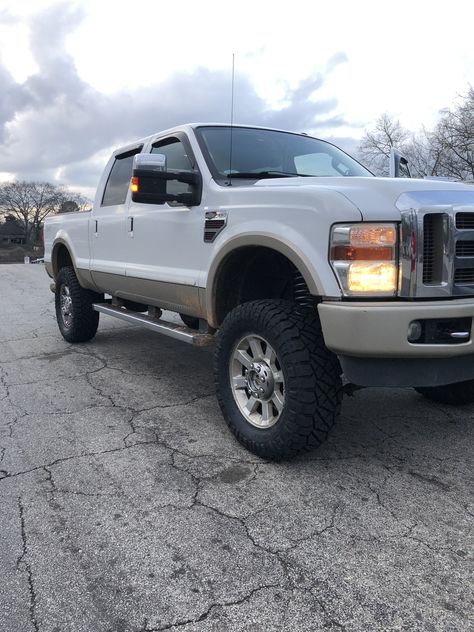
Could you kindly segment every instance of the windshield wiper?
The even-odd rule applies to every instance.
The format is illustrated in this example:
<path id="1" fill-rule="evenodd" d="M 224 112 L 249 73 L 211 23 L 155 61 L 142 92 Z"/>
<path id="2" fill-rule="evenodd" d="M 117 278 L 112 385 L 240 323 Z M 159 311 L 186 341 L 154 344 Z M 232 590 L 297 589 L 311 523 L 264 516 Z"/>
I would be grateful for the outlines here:
<path id="1" fill-rule="evenodd" d="M 266 171 L 252 172 L 234 172 L 230 174 L 226 174 L 227 179 L 234 179 L 238 178 L 247 179 L 261 179 L 268 178 L 291 177 L 298 177 L 302 176 L 306 177 L 306 174 L 301 174 L 289 172 L 280 171 L 272 170 L 264 170 Z"/>

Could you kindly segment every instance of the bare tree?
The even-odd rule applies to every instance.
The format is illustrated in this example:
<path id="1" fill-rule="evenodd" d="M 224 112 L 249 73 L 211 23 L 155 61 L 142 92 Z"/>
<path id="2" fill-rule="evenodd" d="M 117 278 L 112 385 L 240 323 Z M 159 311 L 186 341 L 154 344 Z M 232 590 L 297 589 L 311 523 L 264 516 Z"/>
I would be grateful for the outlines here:
<path id="1" fill-rule="evenodd" d="M 451 110 L 442 111 L 440 119 L 433 131 L 423 130 L 417 134 L 408 131 L 386 113 L 378 119 L 373 129 L 367 131 L 362 139 L 359 149 L 360 160 L 377 175 L 388 175 L 389 156 L 391 147 L 399 149 L 408 159 L 412 173 L 415 177 L 436 176 L 443 176 L 461 180 L 474 180 L 474 88 L 470 87 L 468 91 Z"/>
<path id="2" fill-rule="evenodd" d="M 471 85 L 466 95 L 462 96 L 452 110 L 444 110 L 441 118 L 431 136 L 432 147 L 438 151 L 441 174 L 461 180 L 474 180 L 474 89 Z"/>
<path id="3" fill-rule="evenodd" d="M 44 182 L 17 181 L 0 184 L 0 215 L 14 217 L 23 229 L 26 242 L 39 242 L 40 229 L 45 218 L 50 214 L 59 212 L 62 206 L 69 201 L 73 201 L 78 210 L 88 204 L 88 200 L 77 194 L 70 193 L 63 187 Z"/>
<path id="4" fill-rule="evenodd" d="M 422 178 L 428 176 L 443 176 L 442 167 L 440 157 L 440 149 L 433 144 L 432 139 L 432 135 L 424 129 L 419 133 L 411 135 L 410 139 L 403 145 L 402 152 L 408 160 L 411 172 L 413 176 Z"/>
<path id="5" fill-rule="evenodd" d="M 79 194 L 70 194 L 67 200 L 62 203 L 57 212 L 59 213 L 82 212 L 90 211 L 92 207 L 92 202 L 87 198 Z"/>
<path id="6" fill-rule="evenodd" d="M 387 113 L 383 113 L 378 119 L 373 130 L 367 131 L 362 139 L 359 149 L 360 160 L 364 164 L 377 175 L 386 176 L 389 170 L 389 161 L 390 151 L 392 147 L 402 150 L 410 137 L 410 133 L 406 129 L 402 127 L 399 121 L 394 121 Z"/>

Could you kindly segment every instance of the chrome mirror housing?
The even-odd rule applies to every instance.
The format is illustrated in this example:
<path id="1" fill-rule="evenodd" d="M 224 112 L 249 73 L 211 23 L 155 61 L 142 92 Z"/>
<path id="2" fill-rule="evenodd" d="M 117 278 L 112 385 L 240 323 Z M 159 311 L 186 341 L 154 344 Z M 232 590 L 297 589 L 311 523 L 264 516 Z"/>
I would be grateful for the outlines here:
<path id="1" fill-rule="evenodd" d="M 133 170 L 147 171 L 154 172 L 166 172 L 167 168 L 167 163 L 166 156 L 158 153 L 148 154 L 135 154 L 133 162 Z"/>

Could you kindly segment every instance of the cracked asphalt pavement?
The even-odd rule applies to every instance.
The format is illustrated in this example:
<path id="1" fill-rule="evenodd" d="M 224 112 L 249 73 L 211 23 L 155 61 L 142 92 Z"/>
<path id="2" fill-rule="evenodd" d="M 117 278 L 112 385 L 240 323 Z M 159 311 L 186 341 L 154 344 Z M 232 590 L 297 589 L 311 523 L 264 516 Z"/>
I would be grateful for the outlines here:
<path id="1" fill-rule="evenodd" d="M 473 405 L 454 409 L 430 403 L 410 389 L 366 389 L 344 400 L 342 415 L 328 442 L 317 451 L 287 463 L 268 463 L 243 450 L 226 428 L 215 400 L 212 373 L 212 350 L 200 350 L 103 316 L 98 334 L 90 344 L 68 345 L 57 330 L 49 281 L 42 266 L 3 265 L 0 274 L 0 632 L 89 632 L 216 631 L 399 630 L 431 632 L 473 630 Z"/>

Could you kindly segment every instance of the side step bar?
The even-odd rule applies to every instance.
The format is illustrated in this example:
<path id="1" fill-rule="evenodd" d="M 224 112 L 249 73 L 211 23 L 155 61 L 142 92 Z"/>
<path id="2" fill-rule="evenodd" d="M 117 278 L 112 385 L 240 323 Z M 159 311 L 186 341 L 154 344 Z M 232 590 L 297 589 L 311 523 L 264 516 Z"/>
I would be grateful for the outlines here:
<path id="1" fill-rule="evenodd" d="M 93 305 L 93 309 L 99 312 L 151 330 L 181 341 L 200 347 L 208 346 L 213 343 L 214 338 L 211 334 L 199 332 L 185 326 L 173 323 L 146 315 L 137 313 L 133 313 L 120 307 L 111 306 L 110 304 L 97 303 Z"/>

